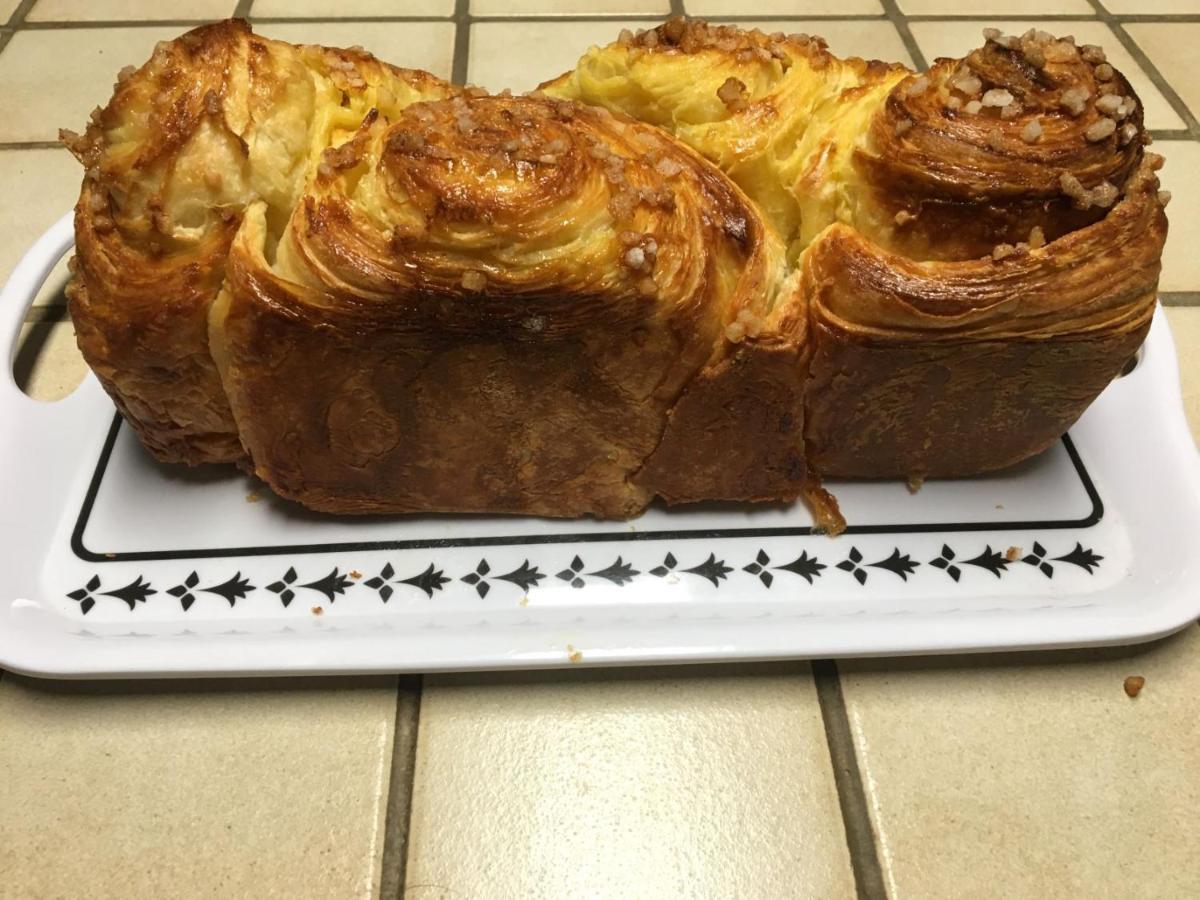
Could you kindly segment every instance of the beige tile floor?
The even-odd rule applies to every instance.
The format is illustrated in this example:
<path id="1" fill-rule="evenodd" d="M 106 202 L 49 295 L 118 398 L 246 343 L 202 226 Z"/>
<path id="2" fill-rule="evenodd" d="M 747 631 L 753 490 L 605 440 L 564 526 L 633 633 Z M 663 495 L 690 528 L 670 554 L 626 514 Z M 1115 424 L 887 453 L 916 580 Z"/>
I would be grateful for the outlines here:
<path id="1" fill-rule="evenodd" d="M 807 664 L 429 678 L 420 693 L 389 680 L 59 685 L 0 675 L 0 897 L 273 896 L 471 898 L 556 896 L 935 897 L 1200 896 L 1200 871 L 1190 838 L 1200 826 L 1200 630 L 1193 627 L 1153 646 L 1110 651 L 861 662 L 822 665 L 817 678 Z M 1161 288 L 1180 355 L 1184 400 L 1194 433 L 1200 437 L 1200 235 L 1200 134 L 1191 111 L 1200 106 L 1191 48 L 1200 29 L 1200 2 L 1108 0 L 1103 21 L 1089 0 L 897 0 L 762 0 L 752 11 L 771 28 L 824 32 L 838 52 L 908 60 L 907 35 L 926 58 L 972 46 L 983 22 L 922 17 L 1069 15 L 1049 28 L 1102 42 L 1139 89 L 1168 162 L 1162 178 L 1174 195 Z M 153 18 L 200 19 L 234 9 L 232 2 L 0 2 L 0 25 L 16 10 L 16 35 L 0 48 L 0 98 L 0 154 L 0 278 L 6 277 L 25 245 L 72 204 L 80 172 L 66 153 L 50 144 L 59 126 L 78 127 L 108 92 L 114 72 L 180 29 L 136 24 Z M 235 4 L 265 31 L 288 39 L 364 45 L 391 59 L 499 87 L 528 87 L 568 64 L 583 45 L 673 6 L 657 0 L 473 2 L 479 24 L 455 15 L 454 0 L 254 1 Z M 62 306 L 60 273 L 28 316 L 14 368 L 30 395 L 50 401 L 68 394 L 86 374 Z M 684 0 L 689 13 L 736 17 L 752 9 L 729 0 Z M 1135 701 L 1121 691 L 1126 674 L 1145 675 L 1147 687 Z M 1120 14 L 1189 15 L 1189 20 L 1121 22 Z M 421 21 L 334 22 L 383 16 Z"/>

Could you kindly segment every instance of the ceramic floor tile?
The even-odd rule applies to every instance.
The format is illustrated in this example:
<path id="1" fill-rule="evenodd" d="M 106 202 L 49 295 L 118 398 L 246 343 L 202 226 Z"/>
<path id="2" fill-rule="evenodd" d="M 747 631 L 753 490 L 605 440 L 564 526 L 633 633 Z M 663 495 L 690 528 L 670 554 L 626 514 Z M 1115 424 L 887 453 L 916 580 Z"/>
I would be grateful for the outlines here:
<path id="1" fill-rule="evenodd" d="M 331 19 L 355 17 L 436 16 L 448 17 L 454 14 L 455 0 L 406 0 L 402 4 L 391 0 L 341 0 L 333 4 L 325 0 L 255 0 L 252 7 L 253 15 L 262 17 L 303 18 L 309 17 Z"/>
<path id="2" fill-rule="evenodd" d="M 221 19 L 232 15 L 236 6 L 236 0 L 189 0 L 185 3 L 163 3 L 159 0 L 38 0 L 27 17 L 27 21 L 131 21 L 165 19 Z"/>
<path id="3" fill-rule="evenodd" d="M 253 27 L 256 33 L 294 43 L 315 43 L 338 47 L 361 46 L 388 63 L 402 67 L 422 69 L 444 78 L 451 76 L 454 41 L 454 25 L 450 22 L 399 22 L 377 23 L 331 22 L 296 23 L 255 23 Z"/>
<path id="4" fill-rule="evenodd" d="M 14 897 L 373 897 L 377 889 L 395 705 L 394 678 L 252 682 L 53 686 L 5 675 L 0 682 L 0 895 Z"/>
<path id="5" fill-rule="evenodd" d="M 73 327 L 71 321 L 45 321 L 25 324 L 22 328 L 17 351 L 13 361 L 13 375 L 19 387 L 33 399 L 50 402 L 62 399 L 70 394 L 82 382 L 88 370 L 76 343 Z"/>
<path id="6" fill-rule="evenodd" d="M 638 15 L 666 15 L 670 10 L 670 0 L 470 0 L 471 15 L 482 16 L 534 15 L 598 15 L 615 14 Z"/>
<path id="7" fill-rule="evenodd" d="M 880 0 L 759 0 L 751 5 L 742 0 L 688 0 L 686 8 L 689 15 L 706 16 L 735 17 L 750 14 L 757 16 L 862 15 L 882 14 L 883 10 Z"/>
<path id="8" fill-rule="evenodd" d="M 1087 0 L 898 0 L 897 5 L 902 12 L 908 15 L 993 15 L 1002 16 L 1058 14 L 1091 16 L 1096 12 Z"/>
<path id="9" fill-rule="evenodd" d="M 35 141 L 56 140 L 59 127 L 82 130 L 92 109 L 109 101 L 118 70 L 129 64 L 140 65 L 147 61 L 157 41 L 176 38 L 184 29 L 172 26 L 153 27 L 56 29 L 18 32 L 0 54 L 0 96 L 21 98 L 21 103 L 6 103 L 0 122 L 0 141 Z"/>
<path id="10" fill-rule="evenodd" d="M 1163 257 L 1163 270 L 1160 280 L 1160 289 L 1164 291 L 1200 291 L 1200 255 L 1195 251 L 1200 242 L 1200 144 L 1190 141 L 1171 141 L 1161 140 L 1154 143 L 1150 149 L 1163 155 L 1167 161 L 1159 174 L 1161 185 L 1171 191 L 1172 198 L 1167 209 L 1169 224 L 1168 238 Z M 1200 346 L 1194 351 L 1200 355 Z"/>
<path id="11" fill-rule="evenodd" d="M 890 897 L 960 897 L 966 884 L 974 897 L 1192 897 L 1200 895 L 1200 858 L 1185 838 L 1200 829 L 1200 629 L 1192 624 L 1179 635 L 1147 647 L 1070 653 L 839 663 L 847 707 Z M 1122 682 L 1131 674 L 1145 677 L 1145 688 L 1135 700 L 1125 695 Z"/>
<path id="12" fill-rule="evenodd" d="M 1196 442 L 1200 447 L 1200 307 L 1168 307 L 1166 312 L 1176 344 L 1179 365 L 1184 408 Z"/>
<path id="13" fill-rule="evenodd" d="M 6 281 L 17 261 L 39 236 L 65 213 L 71 210 L 78 195 L 82 176 L 82 168 L 64 148 L 43 150 L 0 150 L 0 182 L 6 187 L 0 194 L 0 283 Z M 59 290 L 65 281 L 65 262 L 47 282 Z M 39 302 L 64 302 L 57 290 L 48 290 L 40 296 Z"/>
<path id="14" fill-rule="evenodd" d="M 1032 27 L 1045 28 L 1058 35 L 1073 34 L 1079 44 L 1092 43 L 1103 47 L 1110 62 L 1126 76 L 1143 102 L 1146 126 L 1152 129 L 1181 129 L 1185 125 L 1108 27 L 1103 22 L 1072 20 L 1049 22 L 1000 20 L 986 23 L 977 21 L 917 22 L 911 25 L 912 32 L 927 60 L 931 62 L 937 57 L 959 58 L 983 43 L 981 32 L 984 25 L 993 25 L 1008 33 L 1021 33 Z"/>
<path id="15" fill-rule="evenodd" d="M 767 32 L 804 33 L 819 35 L 826 40 L 832 52 L 842 57 L 855 56 L 913 65 L 913 61 L 894 26 L 889 21 L 780 20 L 753 23 L 755 27 Z"/>
<path id="16" fill-rule="evenodd" d="M 1200 23 L 1132 23 L 1124 26 L 1152 63 L 1185 103 L 1194 116 L 1200 114 L 1200 80 L 1197 76 L 1195 49 L 1200 37 Z"/>
<path id="17" fill-rule="evenodd" d="M 595 671 L 427 678 L 421 706 L 407 871 L 407 897 L 793 897 L 854 897 L 854 887 L 819 707 L 806 665 L 624 672 Z"/>
<path id="18" fill-rule="evenodd" d="M 1200 14 L 1200 0 L 1101 0 L 1103 6 L 1111 12 L 1119 14 Z"/>
<path id="19" fill-rule="evenodd" d="M 623 27 L 633 29 L 651 27 L 657 22 L 644 20 L 572 21 L 518 23 L 488 22 L 472 24 L 470 32 L 470 53 L 467 82 L 496 91 L 507 88 L 517 91 L 526 91 L 573 68 L 578 60 L 591 45 L 605 45 L 615 40 Z"/>

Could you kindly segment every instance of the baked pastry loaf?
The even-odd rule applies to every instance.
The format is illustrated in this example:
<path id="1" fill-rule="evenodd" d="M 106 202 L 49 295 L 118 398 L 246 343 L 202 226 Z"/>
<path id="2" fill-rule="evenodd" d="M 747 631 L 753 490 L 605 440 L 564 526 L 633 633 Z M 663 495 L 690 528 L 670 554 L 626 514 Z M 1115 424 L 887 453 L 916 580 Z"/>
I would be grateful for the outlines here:
<path id="1" fill-rule="evenodd" d="M 197 30 L 158 50 L 71 145 L 88 169 L 77 214 L 79 258 L 71 299 L 84 354 L 148 447 L 164 460 L 244 461 L 282 495 L 327 512 L 474 511 L 630 517 L 651 501 L 810 499 L 823 526 L 839 527 L 818 476 L 907 477 L 972 474 L 1012 464 L 1043 449 L 1069 427 L 1136 349 L 1150 324 L 1166 222 L 1136 96 L 1099 50 L 1032 31 L 1018 38 L 991 32 L 984 47 L 919 76 L 898 65 L 835 58 L 818 38 L 774 36 L 678 20 L 588 52 L 576 68 L 529 97 L 489 96 L 350 52 L 266 42 L 235 21 Z"/>
<path id="2" fill-rule="evenodd" d="M 175 41 L 160 43 L 145 66 L 122 70 L 110 103 L 94 112 L 84 135 L 63 132 L 63 139 L 87 170 L 76 212 L 75 276 L 67 292 L 82 354 L 148 449 L 161 461 L 195 463 L 241 461 L 246 455 L 208 347 L 207 312 L 225 278 L 228 249 L 247 205 L 260 200 L 276 224 L 286 221 L 322 152 L 350 136 L 371 108 L 388 117 L 414 101 L 456 95 L 460 90 L 424 72 L 393 68 L 363 52 L 296 46 L 259 37 L 242 21 L 229 21 L 192 30 Z"/>
<path id="3" fill-rule="evenodd" d="M 1141 108 L 1129 83 L 1106 62 L 1102 50 L 1033 30 L 1019 37 L 987 29 L 985 45 L 962 60 L 940 59 L 922 76 L 898 66 L 833 57 L 819 37 L 772 35 L 679 20 L 589 51 L 573 71 L 543 86 L 546 93 L 604 106 L 660 125 L 714 161 L 756 201 L 789 243 L 789 256 L 801 271 L 810 319 L 805 404 L 806 460 L 821 475 L 867 477 L 959 476 L 1008 466 L 1041 451 L 1066 431 L 1140 345 L 1153 313 L 1166 221 L 1155 175 L 1162 157 L 1144 153 Z"/>

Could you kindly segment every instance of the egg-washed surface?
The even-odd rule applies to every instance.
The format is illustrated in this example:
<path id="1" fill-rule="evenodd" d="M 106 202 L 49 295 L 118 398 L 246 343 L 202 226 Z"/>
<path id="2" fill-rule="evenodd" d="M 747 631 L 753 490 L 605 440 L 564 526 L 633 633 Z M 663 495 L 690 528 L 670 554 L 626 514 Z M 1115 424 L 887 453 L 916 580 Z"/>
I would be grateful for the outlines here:
<path id="1" fill-rule="evenodd" d="M 1099 49 L 1031 30 L 1019 37 L 988 30 L 983 47 L 917 76 L 902 66 L 833 56 L 821 40 L 675 20 L 587 52 L 576 68 L 525 99 L 453 87 L 422 73 L 392 69 L 364 54 L 264 41 L 233 21 L 186 34 L 125 80 L 74 149 L 89 168 L 80 204 L 81 270 L 73 299 L 84 351 L 145 442 L 165 460 L 241 460 L 283 495 L 330 512 L 491 511 L 629 517 L 653 499 L 820 500 L 820 474 L 911 478 L 971 474 L 1007 466 L 1043 449 L 1069 426 L 1133 353 L 1149 327 L 1166 224 L 1137 97 Z M 828 504 L 816 503 L 819 522 L 839 525 Z"/>

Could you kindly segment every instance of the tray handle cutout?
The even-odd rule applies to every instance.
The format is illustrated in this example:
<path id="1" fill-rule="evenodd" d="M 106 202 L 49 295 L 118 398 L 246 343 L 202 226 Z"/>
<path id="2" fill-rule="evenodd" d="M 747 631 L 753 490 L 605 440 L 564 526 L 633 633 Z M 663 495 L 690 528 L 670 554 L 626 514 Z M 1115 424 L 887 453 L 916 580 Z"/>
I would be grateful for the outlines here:
<path id="1" fill-rule="evenodd" d="M 64 215 L 39 238 L 17 264 L 0 294 L 0 335 L 5 363 L 0 374 L 0 398 L 10 399 L 17 397 L 32 403 L 37 403 L 21 391 L 14 378 L 13 368 L 22 329 L 26 315 L 38 292 L 61 257 L 74 246 L 73 211 Z"/>

